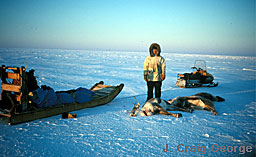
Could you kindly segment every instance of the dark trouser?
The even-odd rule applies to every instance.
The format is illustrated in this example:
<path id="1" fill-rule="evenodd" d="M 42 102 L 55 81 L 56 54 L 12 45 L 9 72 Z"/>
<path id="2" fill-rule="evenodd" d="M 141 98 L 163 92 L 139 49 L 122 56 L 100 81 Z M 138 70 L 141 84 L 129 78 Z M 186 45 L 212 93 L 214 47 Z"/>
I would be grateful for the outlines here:
<path id="1" fill-rule="evenodd" d="M 155 87 L 155 98 L 161 98 L 161 91 L 162 81 L 148 81 L 147 83 L 148 91 L 148 95 L 147 100 L 151 99 L 152 97 L 153 99 L 153 90 Z"/>

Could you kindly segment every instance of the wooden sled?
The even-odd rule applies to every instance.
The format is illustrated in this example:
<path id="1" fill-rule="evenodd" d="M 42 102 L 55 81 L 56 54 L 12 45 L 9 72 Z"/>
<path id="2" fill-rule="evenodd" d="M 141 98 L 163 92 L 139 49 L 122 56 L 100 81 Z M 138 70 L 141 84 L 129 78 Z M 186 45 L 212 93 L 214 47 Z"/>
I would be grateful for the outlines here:
<path id="1" fill-rule="evenodd" d="M 46 108 L 42 108 L 36 109 L 32 111 L 23 111 L 19 113 L 18 112 L 14 112 L 15 105 L 13 105 L 13 107 L 10 112 L 4 113 L 5 112 L 0 112 L 0 116 L 8 118 L 8 124 L 10 125 L 22 123 L 39 119 L 57 115 L 61 114 L 65 112 L 69 112 L 79 110 L 86 108 L 93 107 L 106 104 L 112 101 L 122 90 L 125 84 L 121 84 L 117 86 L 104 85 L 104 84 L 103 80 L 90 88 L 90 90 L 94 92 L 93 100 L 90 101 L 85 103 L 79 103 L 75 102 L 70 104 L 63 104 L 58 106 Z M 15 90 L 16 95 L 19 97 L 15 98 L 18 103 L 22 104 L 22 100 L 25 100 L 25 96 L 23 90 L 24 86 L 25 85 L 20 83 L 19 85 L 8 84 L 4 82 L 2 82 L 1 88 L 2 92 L 5 91 L 11 91 Z M 17 79 L 17 77 L 24 78 L 21 72 L 25 72 L 24 67 L 20 72 L 19 70 L 16 78 L 12 76 L 17 74 L 10 74 L 12 78 Z M 73 91 L 71 90 L 67 91 L 58 91 L 55 93 L 60 92 L 66 92 L 68 93 Z M 16 88 L 17 85 L 20 88 Z M 25 82 L 21 80 L 20 82 Z M 5 76 L 8 77 L 9 79 L 9 76 Z M 20 99 L 23 98 L 24 96 L 24 99 Z"/>
<path id="2" fill-rule="evenodd" d="M 0 113 L 0 115 L 7 117 L 8 117 L 8 124 L 10 125 L 22 123 L 39 119 L 57 115 L 61 114 L 65 112 L 69 112 L 83 109 L 102 105 L 106 104 L 110 102 L 120 93 L 124 86 L 124 84 L 121 84 L 117 86 L 104 85 L 102 81 L 99 83 L 95 84 L 90 90 L 94 91 L 95 95 L 93 97 L 94 99 L 88 102 L 80 104 L 75 102 L 76 103 L 61 105 L 56 107 L 52 107 L 48 108 L 38 109 L 34 111 L 30 111 L 22 113 L 16 114 L 4 114 Z"/>

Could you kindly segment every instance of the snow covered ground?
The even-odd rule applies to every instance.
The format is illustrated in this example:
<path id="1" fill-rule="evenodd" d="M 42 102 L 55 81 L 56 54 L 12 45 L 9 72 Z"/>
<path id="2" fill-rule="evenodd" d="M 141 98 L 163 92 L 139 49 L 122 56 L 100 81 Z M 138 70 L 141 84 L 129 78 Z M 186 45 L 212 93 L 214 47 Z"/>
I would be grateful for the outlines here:
<path id="1" fill-rule="evenodd" d="M 143 79 L 142 69 L 144 60 L 148 52 L 85 51 L 65 50 L 11 49 L 0 49 L 0 63 L 9 66 L 25 66 L 29 69 L 35 69 L 37 78 L 40 85 L 46 84 L 57 90 L 64 90 L 82 87 L 90 88 L 93 84 L 102 80 L 107 84 L 116 85 L 122 83 L 126 84 L 123 90 L 111 103 L 101 106 L 73 112 L 79 116 L 75 119 L 61 119 L 61 115 L 12 126 L 0 121 L 0 156 L 205 156 L 255 156 L 256 146 L 256 57 L 211 55 L 198 55 L 186 54 L 162 53 L 167 65 L 167 76 L 162 88 L 162 99 L 169 99 L 178 96 L 186 96 L 201 92 L 207 92 L 224 97 L 227 101 L 214 103 L 219 116 L 215 116 L 211 113 L 206 111 L 196 111 L 192 113 L 184 113 L 182 118 L 178 118 L 160 115 L 156 115 L 149 117 L 129 117 L 129 111 L 133 108 L 134 95 L 141 104 L 146 100 L 146 84 Z M 191 72 L 190 68 L 196 59 L 206 60 L 208 71 L 215 76 L 215 81 L 219 82 L 219 86 L 214 88 L 204 88 L 182 89 L 175 86 L 177 73 Z M 168 152 L 163 151 L 168 147 Z"/>

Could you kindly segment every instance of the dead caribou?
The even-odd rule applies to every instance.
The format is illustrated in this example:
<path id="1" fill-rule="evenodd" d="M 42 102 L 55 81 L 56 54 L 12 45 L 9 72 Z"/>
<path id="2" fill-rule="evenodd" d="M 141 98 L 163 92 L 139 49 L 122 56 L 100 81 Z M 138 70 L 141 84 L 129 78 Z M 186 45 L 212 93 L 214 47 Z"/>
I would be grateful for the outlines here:
<path id="1" fill-rule="evenodd" d="M 214 96 L 208 93 L 199 93 L 191 96 L 177 97 L 168 101 L 166 101 L 162 99 L 157 98 L 153 98 L 144 103 L 142 107 L 140 109 L 140 105 L 141 104 L 137 103 L 135 96 L 135 101 L 134 106 L 130 114 L 130 116 L 134 117 L 137 116 L 150 116 L 154 114 L 157 114 L 170 115 L 177 118 L 182 117 L 182 113 L 171 113 L 167 111 L 181 111 L 188 112 L 192 113 L 194 109 L 211 111 L 214 115 L 218 115 L 218 114 L 215 109 L 215 107 L 213 101 L 219 101 L 217 102 L 225 101 L 225 99 L 218 96 Z"/>

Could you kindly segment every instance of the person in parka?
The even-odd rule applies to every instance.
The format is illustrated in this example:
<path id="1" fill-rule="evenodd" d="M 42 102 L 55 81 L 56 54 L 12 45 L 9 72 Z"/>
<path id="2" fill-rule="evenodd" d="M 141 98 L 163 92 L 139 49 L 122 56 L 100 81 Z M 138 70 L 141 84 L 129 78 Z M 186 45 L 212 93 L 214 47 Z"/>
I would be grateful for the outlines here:
<path id="1" fill-rule="evenodd" d="M 147 100 L 153 98 L 153 90 L 155 87 L 155 98 L 161 98 L 161 90 L 162 82 L 165 78 L 165 67 L 166 67 L 165 63 L 165 59 L 161 56 L 160 55 L 161 49 L 159 44 L 155 43 L 151 44 L 151 45 L 149 49 L 150 55 L 151 56 L 146 57 L 143 68 L 144 72 L 144 79 L 147 83 L 148 92 L 147 93 Z"/>

